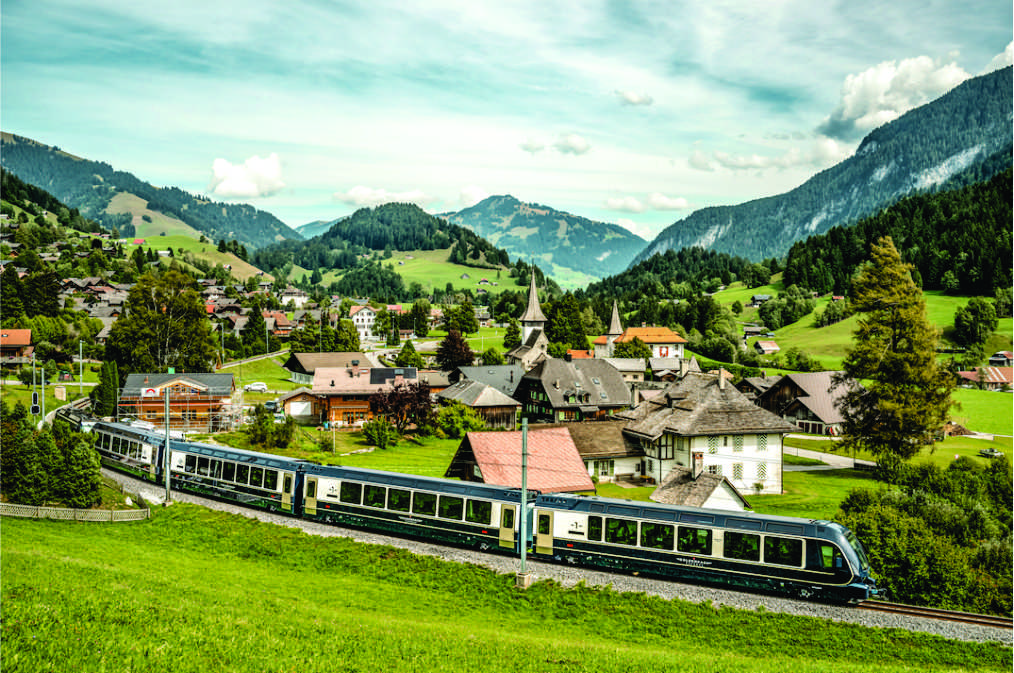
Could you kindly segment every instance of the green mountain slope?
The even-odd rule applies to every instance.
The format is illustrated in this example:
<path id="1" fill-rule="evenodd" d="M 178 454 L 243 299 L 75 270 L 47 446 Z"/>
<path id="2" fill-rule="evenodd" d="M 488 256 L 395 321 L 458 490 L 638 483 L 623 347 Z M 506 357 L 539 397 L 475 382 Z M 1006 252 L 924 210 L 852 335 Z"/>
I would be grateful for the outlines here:
<path id="1" fill-rule="evenodd" d="M 822 172 L 790 192 L 737 205 L 701 209 L 670 226 L 634 258 L 633 264 L 666 250 L 697 246 L 755 259 L 784 255 L 794 242 L 872 214 L 906 195 L 940 189 L 953 175 L 982 163 L 990 172 L 978 176 L 984 180 L 1011 165 L 1012 127 L 1012 71 L 1010 67 L 967 81 L 939 99 L 914 110 L 872 132 L 864 139 L 854 156 Z"/>
<path id="2" fill-rule="evenodd" d="M 302 239 L 300 235 L 271 214 L 248 205 L 214 202 L 175 187 L 158 188 L 126 172 L 116 171 L 108 164 L 77 157 L 50 146 L 20 136 L 4 133 L 0 137 L 0 164 L 26 182 L 41 187 L 72 208 L 77 208 L 85 216 L 93 219 L 110 229 L 116 227 L 123 234 L 134 235 L 147 214 L 154 221 L 148 211 L 158 212 L 170 220 L 182 223 L 212 240 L 235 240 L 249 247 L 258 248 L 283 239 Z M 125 193 L 137 199 L 123 199 Z M 180 231 L 177 225 L 172 233 Z"/>

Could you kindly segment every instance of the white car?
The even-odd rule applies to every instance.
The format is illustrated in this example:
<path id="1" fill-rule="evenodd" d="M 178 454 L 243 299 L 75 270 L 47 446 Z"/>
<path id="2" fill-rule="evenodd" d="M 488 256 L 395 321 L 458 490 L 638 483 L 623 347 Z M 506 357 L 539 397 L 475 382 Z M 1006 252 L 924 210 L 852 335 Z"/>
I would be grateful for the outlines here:
<path id="1" fill-rule="evenodd" d="M 266 383 L 262 382 L 255 382 L 244 385 L 244 391 L 251 392 L 267 392 L 268 389 Z"/>

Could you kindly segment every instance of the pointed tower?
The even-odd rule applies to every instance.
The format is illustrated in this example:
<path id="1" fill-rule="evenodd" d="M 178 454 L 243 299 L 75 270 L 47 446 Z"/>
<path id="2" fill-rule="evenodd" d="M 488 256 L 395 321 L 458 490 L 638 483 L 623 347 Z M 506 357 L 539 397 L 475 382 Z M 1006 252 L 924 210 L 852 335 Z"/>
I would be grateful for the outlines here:
<path id="1" fill-rule="evenodd" d="M 623 330 L 618 311 L 618 305 L 616 299 L 614 301 L 609 329 L 606 335 L 607 348 L 610 358 L 613 354 L 614 342 L 623 334 Z"/>
<path id="2" fill-rule="evenodd" d="M 521 318 L 522 332 L 522 344 L 527 343 L 530 335 L 536 331 L 542 331 L 547 320 L 541 309 L 538 298 L 535 281 L 535 274 L 533 269 L 532 274 L 527 308 Z"/>

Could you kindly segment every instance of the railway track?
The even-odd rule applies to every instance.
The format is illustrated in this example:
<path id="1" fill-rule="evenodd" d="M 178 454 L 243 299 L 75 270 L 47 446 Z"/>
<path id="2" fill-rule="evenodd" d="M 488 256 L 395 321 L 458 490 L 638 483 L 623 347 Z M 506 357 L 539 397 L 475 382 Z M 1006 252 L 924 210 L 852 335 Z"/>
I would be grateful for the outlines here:
<path id="1" fill-rule="evenodd" d="M 859 609 L 885 613 L 961 623 L 1010 629 L 1014 627 L 1014 622 L 1011 618 L 915 606 L 877 601 L 865 601 L 857 605 Z"/>

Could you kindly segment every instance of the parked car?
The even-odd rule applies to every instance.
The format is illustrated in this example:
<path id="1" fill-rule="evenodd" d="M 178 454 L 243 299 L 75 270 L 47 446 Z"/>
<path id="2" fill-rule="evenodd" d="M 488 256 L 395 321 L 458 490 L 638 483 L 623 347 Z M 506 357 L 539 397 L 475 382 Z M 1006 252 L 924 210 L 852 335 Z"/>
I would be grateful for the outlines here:
<path id="1" fill-rule="evenodd" d="M 263 403 L 266 410 L 273 413 L 279 411 L 279 406 L 277 400 L 270 400 Z"/>
<path id="2" fill-rule="evenodd" d="M 244 385 L 244 391 L 251 392 L 267 392 L 268 389 L 266 383 L 262 382 L 254 382 Z"/>
<path id="3" fill-rule="evenodd" d="M 979 455 L 983 457 L 992 458 L 1003 456 L 1003 452 L 995 448 L 984 448 L 979 451 Z"/>

